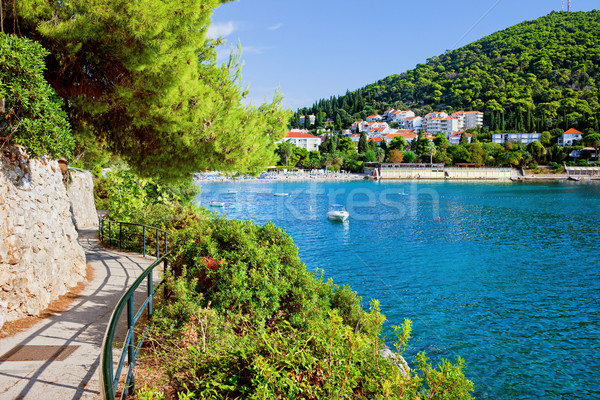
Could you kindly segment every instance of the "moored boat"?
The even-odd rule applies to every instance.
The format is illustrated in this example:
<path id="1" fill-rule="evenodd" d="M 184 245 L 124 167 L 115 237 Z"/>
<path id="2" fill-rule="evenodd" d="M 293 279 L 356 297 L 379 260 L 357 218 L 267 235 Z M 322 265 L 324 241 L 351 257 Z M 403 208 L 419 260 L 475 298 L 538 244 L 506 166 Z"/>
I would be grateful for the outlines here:
<path id="1" fill-rule="evenodd" d="M 327 218 L 334 221 L 345 221 L 349 217 L 349 213 L 345 209 L 343 205 L 335 204 L 330 207 L 330 209 L 327 214 Z"/>

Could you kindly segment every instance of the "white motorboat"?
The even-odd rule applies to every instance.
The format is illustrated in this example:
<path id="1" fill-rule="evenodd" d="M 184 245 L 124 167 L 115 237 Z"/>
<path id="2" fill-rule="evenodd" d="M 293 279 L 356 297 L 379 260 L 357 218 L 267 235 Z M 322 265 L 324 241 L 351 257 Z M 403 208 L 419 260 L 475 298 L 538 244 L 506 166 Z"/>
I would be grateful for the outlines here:
<path id="1" fill-rule="evenodd" d="M 231 189 L 229 189 L 228 192 L 230 194 L 236 194 L 238 193 L 237 190 Z"/>
<path id="2" fill-rule="evenodd" d="M 225 203 L 223 202 L 215 201 L 211 201 L 210 204 L 211 207 L 224 207 L 225 205 Z"/>
<path id="3" fill-rule="evenodd" d="M 279 197 L 284 197 L 289 196 L 289 193 L 274 193 L 274 196 Z"/>
<path id="4" fill-rule="evenodd" d="M 335 204 L 330 207 L 330 209 L 327 214 L 327 218 L 331 220 L 338 221 L 346 221 L 349 216 L 349 214 L 345 209 L 343 205 Z"/>

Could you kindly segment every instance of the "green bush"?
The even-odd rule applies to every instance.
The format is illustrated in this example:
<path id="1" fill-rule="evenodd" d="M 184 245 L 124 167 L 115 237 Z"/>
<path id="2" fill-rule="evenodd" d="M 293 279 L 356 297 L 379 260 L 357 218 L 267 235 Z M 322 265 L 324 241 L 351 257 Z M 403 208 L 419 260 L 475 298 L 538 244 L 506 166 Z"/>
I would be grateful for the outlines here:
<path id="1" fill-rule="evenodd" d="M 321 274 L 309 272 L 298 256 L 298 250 L 285 232 L 271 224 L 258 226 L 251 222 L 230 220 L 182 209 L 172 221 L 177 252 L 173 259 L 173 275 L 167 281 L 168 298 L 158 303 L 152 323 L 149 346 L 155 350 L 145 356 L 154 359 L 153 363 L 165 366 L 165 380 L 162 384 L 177 393 L 192 394 L 199 398 L 303 398 L 308 399 L 331 398 L 427 398 L 469 398 L 474 385 L 464 377 L 462 361 L 452 364 L 445 361 L 437 368 L 431 368 L 424 356 L 419 359 L 421 371 L 404 374 L 392 361 L 378 356 L 383 344 L 381 335 L 384 319 L 377 301 L 372 301 L 367 312 L 362 307 L 360 298 L 347 286 L 339 287 L 330 280 L 324 281 Z M 394 327 L 397 357 L 403 352 L 410 337 L 410 324 L 408 320 L 403 327 Z M 151 387 L 145 393 L 161 390 Z"/>
<path id="2" fill-rule="evenodd" d="M 48 53 L 40 44 L 25 38 L 0 33 L 0 101 L 4 100 L 4 107 L 0 129 L 0 136 L 7 138 L 7 142 L 0 142 L 0 146 L 8 144 L 16 144 L 24 146 L 30 156 L 48 155 L 53 158 L 70 158 L 74 147 L 74 142 L 66 115 L 61 106 L 61 101 L 54 91 L 44 79 L 43 74 L 45 68 L 44 58 Z"/>
<path id="3" fill-rule="evenodd" d="M 173 254 L 170 261 L 172 268 L 165 281 L 166 297 L 157 302 L 142 358 L 137 361 L 139 398 L 207 398 L 222 399 L 243 398 L 270 399 L 293 398 L 311 399 L 332 398 L 370 399 L 374 398 L 407 399 L 435 398 L 469 399 L 474 384 L 465 377 L 462 359 L 454 364 L 444 361 L 436 369 L 428 364 L 424 355 L 418 357 L 418 370 L 401 370 L 391 358 L 382 358 L 379 353 L 385 345 L 381 336 L 384 319 L 376 299 L 370 302 L 368 310 L 363 309 L 361 298 L 347 286 L 341 287 L 323 279 L 322 271 L 311 273 L 301 261 L 291 237 L 271 223 L 259 226 L 250 221 L 229 220 L 192 207 L 183 208 L 174 203 L 150 216 L 147 209 L 161 205 L 158 194 L 139 185 L 132 174 L 116 171 L 105 184 L 105 192 L 113 195 L 112 201 L 125 203 L 116 209 L 121 217 L 138 222 L 154 223 L 140 218 L 149 218 L 171 231 Z M 410 338 L 410 320 L 401 327 L 392 327 L 395 340 L 395 359 L 399 360 Z M 144 380 L 142 370 L 157 365 L 160 372 L 151 371 L 152 380 Z M 143 198 L 146 209 L 140 211 L 134 197 Z"/>

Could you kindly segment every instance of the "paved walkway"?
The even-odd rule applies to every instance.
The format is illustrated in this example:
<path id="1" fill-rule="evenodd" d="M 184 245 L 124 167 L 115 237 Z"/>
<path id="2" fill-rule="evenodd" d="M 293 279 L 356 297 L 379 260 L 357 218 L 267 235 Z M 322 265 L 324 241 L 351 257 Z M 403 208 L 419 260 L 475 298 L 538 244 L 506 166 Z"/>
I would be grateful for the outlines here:
<path id="1" fill-rule="evenodd" d="M 85 250 L 87 261 L 94 269 L 94 278 L 67 311 L 52 316 L 41 321 L 26 331 L 4 339 L 0 339 L 0 356 L 20 346 L 46 346 L 29 348 L 40 355 L 42 350 L 47 350 L 49 346 L 77 346 L 71 354 L 64 353 L 57 358 L 56 347 L 44 361 L 0 361 L 0 400 L 23 399 L 48 400 L 89 399 L 100 399 L 99 366 L 101 346 L 109 318 L 120 297 L 139 275 L 153 261 L 131 253 L 108 250 L 98 244 L 96 231 L 79 231 L 79 241 Z"/>

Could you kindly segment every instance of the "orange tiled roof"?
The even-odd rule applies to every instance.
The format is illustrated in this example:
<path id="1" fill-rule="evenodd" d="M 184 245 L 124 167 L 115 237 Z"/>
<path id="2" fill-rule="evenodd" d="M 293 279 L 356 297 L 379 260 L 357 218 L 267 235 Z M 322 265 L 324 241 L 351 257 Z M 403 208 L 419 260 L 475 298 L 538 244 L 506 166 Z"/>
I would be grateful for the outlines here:
<path id="1" fill-rule="evenodd" d="M 564 132 L 564 134 L 581 134 L 583 133 L 573 128 L 570 128 L 570 129 Z"/>
<path id="2" fill-rule="evenodd" d="M 287 133 L 286 138 L 308 138 L 319 139 L 319 137 L 307 133 L 299 132 L 288 132 L 288 135 Z"/>

